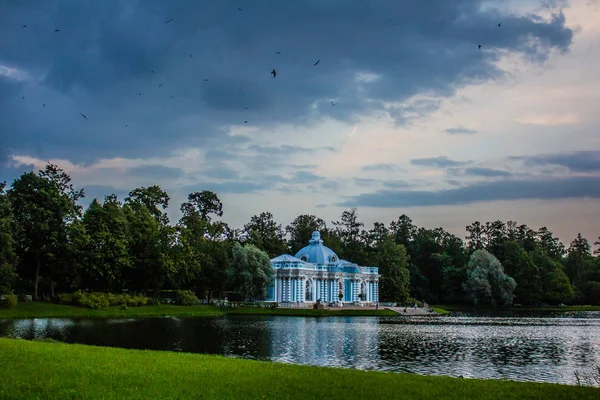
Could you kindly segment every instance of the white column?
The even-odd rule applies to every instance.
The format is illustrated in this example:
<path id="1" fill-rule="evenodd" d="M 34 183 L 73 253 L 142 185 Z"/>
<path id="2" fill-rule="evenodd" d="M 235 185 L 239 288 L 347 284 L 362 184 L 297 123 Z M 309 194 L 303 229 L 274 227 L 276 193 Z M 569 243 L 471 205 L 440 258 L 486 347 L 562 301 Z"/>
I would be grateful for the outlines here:
<path id="1" fill-rule="evenodd" d="M 296 294 L 295 299 L 297 302 L 301 301 L 301 296 L 300 285 L 301 287 L 300 277 L 297 277 L 296 280 Z"/>
<path id="2" fill-rule="evenodd" d="M 328 302 L 329 282 L 329 279 L 325 279 L 324 282 L 324 293 L 323 300 L 324 302 Z"/>
<path id="3" fill-rule="evenodd" d="M 277 301 L 277 288 L 278 290 L 277 280 L 278 280 L 276 276 L 275 275 L 273 286 L 273 299 L 276 303 Z"/>
<path id="4" fill-rule="evenodd" d="M 287 302 L 291 302 L 291 278 L 287 277 L 289 278 L 286 278 L 286 300 Z"/>
<path id="5" fill-rule="evenodd" d="M 377 302 L 379 301 L 379 292 L 378 281 L 375 281 L 374 286 L 374 301 Z"/>
<path id="6" fill-rule="evenodd" d="M 304 277 L 300 277 L 300 302 L 304 303 L 305 301 L 305 279 Z"/>
<path id="7" fill-rule="evenodd" d="M 358 295 L 360 291 L 360 282 L 356 279 L 354 279 L 354 296 L 353 301 L 357 301 L 359 300 Z"/>

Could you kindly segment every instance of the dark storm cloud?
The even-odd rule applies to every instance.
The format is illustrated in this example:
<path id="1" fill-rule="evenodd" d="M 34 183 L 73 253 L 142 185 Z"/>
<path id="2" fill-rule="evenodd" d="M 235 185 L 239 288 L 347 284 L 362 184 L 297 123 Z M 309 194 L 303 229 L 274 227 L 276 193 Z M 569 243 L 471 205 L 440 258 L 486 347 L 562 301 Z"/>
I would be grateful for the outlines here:
<path id="1" fill-rule="evenodd" d="M 454 135 L 455 134 L 474 134 L 478 132 L 479 131 L 463 128 L 448 128 L 444 130 L 446 133 Z"/>
<path id="2" fill-rule="evenodd" d="M 469 163 L 471 161 L 460 161 L 452 160 L 444 156 L 439 156 L 439 157 L 412 159 L 410 161 L 411 164 L 417 166 L 423 166 L 440 168 L 444 168 L 464 165 Z"/>
<path id="3" fill-rule="evenodd" d="M 508 171 L 488 168 L 482 167 L 472 167 L 470 168 L 461 169 L 459 168 L 447 168 L 445 171 L 448 175 L 453 176 L 469 176 L 492 177 L 509 177 L 514 174 Z"/>
<path id="4" fill-rule="evenodd" d="M 238 13 L 239 2 L 158 1 L 126 2 L 114 0 L 3 2 L 0 18 L 0 64 L 26 71 L 32 80 L 6 83 L 6 77 L 0 79 L 0 132 L 10 132 L 0 143 L 12 153 L 31 154 L 43 148 L 43 156 L 67 158 L 85 164 L 99 158 L 157 156 L 185 146 L 199 146 L 225 152 L 231 139 L 225 126 L 247 122 L 263 128 L 281 122 L 303 124 L 323 116 L 352 122 L 366 113 L 384 108 L 384 103 L 401 102 L 426 91 L 432 99 L 419 99 L 388 110 L 399 124 L 431 112 L 439 106 L 437 97 L 451 95 L 459 86 L 500 77 L 503 72 L 493 66 L 498 50 L 518 51 L 535 60 L 543 60 L 551 48 L 567 51 L 574 33 L 565 26 L 564 16 L 558 12 L 551 21 L 482 11 L 481 1 L 394 2 L 347 2 L 314 0 L 299 2 L 253 1 Z M 359 73 L 375 74 L 376 79 L 356 81 Z M 496 25 L 500 18 L 510 29 L 499 30 Z M 277 69 L 277 78 L 271 78 L 270 70 Z M 332 108 L 328 101 L 334 100 L 339 104 Z M 478 42 L 485 45 L 481 52 L 477 48 Z"/>
<path id="5" fill-rule="evenodd" d="M 521 161 L 530 166 L 542 166 L 555 165 L 565 167 L 574 172 L 596 172 L 600 171 L 600 151 L 577 151 L 579 152 L 566 153 L 546 154 L 531 156 L 517 156 L 509 157 L 510 160 Z"/>
<path id="6" fill-rule="evenodd" d="M 488 182 L 479 182 L 460 187 L 435 191 L 383 190 L 352 196 L 337 205 L 345 207 L 354 207 L 363 206 L 367 207 L 390 208 L 420 206 L 457 205 L 488 201 L 507 200 L 540 199 L 540 200 L 574 198 L 600 198 L 600 177 L 572 177 L 570 178 L 543 178 L 523 180 L 507 180 Z"/>

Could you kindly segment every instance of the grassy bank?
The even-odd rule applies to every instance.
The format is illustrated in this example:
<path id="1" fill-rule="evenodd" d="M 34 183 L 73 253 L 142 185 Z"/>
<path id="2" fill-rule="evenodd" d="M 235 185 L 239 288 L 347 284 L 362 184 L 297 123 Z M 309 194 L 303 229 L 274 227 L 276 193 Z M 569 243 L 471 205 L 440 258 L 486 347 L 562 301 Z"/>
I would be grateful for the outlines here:
<path id="1" fill-rule="evenodd" d="M 466 312 L 476 310 L 491 310 L 522 311 L 536 311 L 567 312 L 575 312 L 596 311 L 600 311 L 600 306 L 593 306 L 589 305 L 579 306 L 574 306 L 558 307 L 556 306 L 546 307 L 480 307 L 476 308 L 469 305 L 436 305 L 433 310 L 444 310 L 448 312 Z"/>
<path id="2" fill-rule="evenodd" d="M 377 310 L 346 309 L 340 308 L 341 309 L 319 310 L 311 309 L 307 308 L 303 309 L 297 309 L 277 308 L 273 309 L 267 308 L 239 308 L 235 309 L 228 309 L 224 312 L 231 315 L 270 315 L 293 316 L 374 316 L 399 316 L 395 311 L 381 309 Z"/>
<path id="3" fill-rule="evenodd" d="M 490 380 L 476 380 L 303 366 L 183 353 L 130 350 L 69 344 L 34 342 L 16 339 L 0 339 L 0 349 L 2 353 L 0 360 L 0 399 L 40 398 L 49 399 L 99 398 L 106 399 L 147 399 L 151 398 L 172 399 L 308 399 L 312 398 L 377 399 L 399 398 L 408 399 L 464 399 L 468 398 L 487 399 L 597 399 L 600 392 L 593 388 L 560 385 Z"/>
<path id="4" fill-rule="evenodd" d="M 18 318 L 78 317 L 103 318 L 147 317 L 160 316 L 220 316 L 225 314 L 236 315 L 270 315 L 293 316 L 313 316 L 317 317 L 336 316 L 398 316 L 395 312 L 388 310 L 360 310 L 340 309 L 328 310 L 269 308 L 237 308 L 233 309 L 225 308 L 221 309 L 213 306 L 192 306 L 160 305 L 133 307 L 123 310 L 119 307 L 111 307 L 101 310 L 97 310 L 76 306 L 62 305 L 40 302 L 18 303 L 16 307 L 9 309 L 0 309 L 0 319 L 7 318 L 13 319 Z"/>
<path id="5" fill-rule="evenodd" d="M 8 309 L 0 309 L 0 319 L 7 318 L 33 318 L 56 317 L 81 317 L 106 318 L 168 316 L 217 316 L 224 314 L 219 308 L 210 306 L 191 306 L 159 305 L 134 307 L 130 307 L 123 311 L 120 307 L 111 307 L 101 310 L 97 310 L 76 306 L 62 305 L 40 302 L 32 302 L 30 303 L 18 303 L 15 307 Z"/>

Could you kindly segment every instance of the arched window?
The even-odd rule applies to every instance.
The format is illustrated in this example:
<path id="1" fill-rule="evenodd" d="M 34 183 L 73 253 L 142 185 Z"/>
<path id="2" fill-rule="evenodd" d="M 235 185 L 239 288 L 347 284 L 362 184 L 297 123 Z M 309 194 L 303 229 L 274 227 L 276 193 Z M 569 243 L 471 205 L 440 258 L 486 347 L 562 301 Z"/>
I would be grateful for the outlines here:
<path id="1" fill-rule="evenodd" d="M 330 261 L 333 262 L 337 262 L 338 260 L 337 256 L 336 255 L 332 255 L 330 258 Z"/>
<path id="2" fill-rule="evenodd" d="M 300 259 L 305 262 L 308 262 L 308 255 L 305 254 L 301 256 Z"/>
<path id="3" fill-rule="evenodd" d="M 305 301 L 313 301 L 313 284 L 312 280 L 308 280 L 306 281 L 305 294 Z"/>

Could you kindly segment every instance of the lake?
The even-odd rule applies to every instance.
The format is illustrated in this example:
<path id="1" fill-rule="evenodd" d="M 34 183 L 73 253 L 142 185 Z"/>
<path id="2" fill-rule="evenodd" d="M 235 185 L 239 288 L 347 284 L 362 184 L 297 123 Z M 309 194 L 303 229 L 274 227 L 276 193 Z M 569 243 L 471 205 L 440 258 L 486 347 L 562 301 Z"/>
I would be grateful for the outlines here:
<path id="1" fill-rule="evenodd" d="M 572 384 L 576 382 L 575 371 L 590 372 L 595 363 L 600 363 L 600 312 L 590 312 L 568 317 L 504 317 L 470 316 L 388 318 L 378 317 L 336 317 L 228 316 L 216 318 L 179 318 L 173 317 L 130 319 L 84 319 L 54 318 L 11 320 L 0 320 L 0 336 L 28 338 L 50 338 L 66 342 L 137 349 L 151 349 L 213 354 L 290 363 L 424 374 L 563 383 Z"/>

